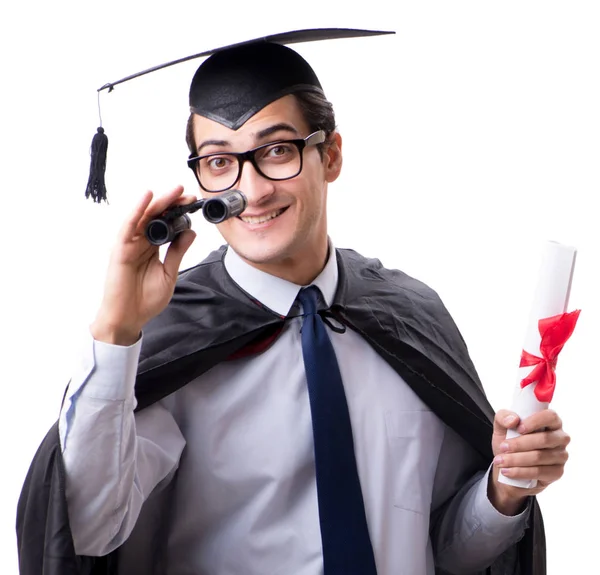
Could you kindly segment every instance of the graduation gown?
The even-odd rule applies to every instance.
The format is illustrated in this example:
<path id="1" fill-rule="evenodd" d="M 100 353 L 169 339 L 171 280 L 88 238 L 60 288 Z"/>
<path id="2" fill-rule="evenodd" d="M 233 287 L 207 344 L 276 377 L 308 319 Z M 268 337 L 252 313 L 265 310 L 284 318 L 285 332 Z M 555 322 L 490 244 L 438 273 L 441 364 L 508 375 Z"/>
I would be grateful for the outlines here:
<path id="1" fill-rule="evenodd" d="M 489 403 L 459 331 L 437 294 L 427 286 L 399 271 L 385 269 L 378 260 L 365 258 L 351 250 L 336 250 L 339 274 L 337 291 L 328 315 L 361 335 L 439 417 L 467 441 L 482 457 L 485 469 L 492 459 L 491 440 L 494 411 Z M 223 262 L 225 247 L 209 255 L 202 263 L 180 274 L 172 300 L 164 311 L 145 326 L 135 390 L 139 410 L 151 405 L 247 347 L 274 339 L 286 320 L 254 300 L 230 279 Z M 118 549 L 104 558 L 76 556 L 70 531 L 65 494 L 65 474 L 57 423 L 45 437 L 34 458 L 24 483 L 17 510 L 17 539 L 21 575 L 115 575 L 118 563 Z M 523 538 L 506 552 L 486 571 L 486 575 L 546 575 L 545 540 L 542 518 L 537 502 L 533 498 L 528 527 Z"/>

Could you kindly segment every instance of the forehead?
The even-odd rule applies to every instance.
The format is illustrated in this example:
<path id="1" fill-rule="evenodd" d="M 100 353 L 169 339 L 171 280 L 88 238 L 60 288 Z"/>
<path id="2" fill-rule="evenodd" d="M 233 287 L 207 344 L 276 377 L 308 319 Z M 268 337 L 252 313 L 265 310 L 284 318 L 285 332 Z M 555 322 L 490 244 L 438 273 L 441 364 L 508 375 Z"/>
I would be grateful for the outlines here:
<path id="1" fill-rule="evenodd" d="M 231 129 L 226 126 L 208 118 L 195 114 L 193 118 L 194 133 L 196 145 L 200 145 L 203 140 L 212 139 L 233 142 L 252 142 L 257 139 L 260 132 L 276 124 L 287 124 L 293 128 L 303 137 L 308 136 L 309 128 L 297 99 L 292 95 L 287 95 L 269 104 L 255 114 L 236 130 Z"/>

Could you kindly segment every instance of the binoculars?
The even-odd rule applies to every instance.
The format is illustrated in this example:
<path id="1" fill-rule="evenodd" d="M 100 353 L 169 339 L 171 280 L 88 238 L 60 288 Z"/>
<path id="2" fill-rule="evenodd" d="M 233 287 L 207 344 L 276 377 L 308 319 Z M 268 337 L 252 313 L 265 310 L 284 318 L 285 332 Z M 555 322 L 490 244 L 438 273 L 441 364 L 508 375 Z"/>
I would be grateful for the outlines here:
<path id="1" fill-rule="evenodd" d="M 193 213 L 201 209 L 206 220 L 214 224 L 220 223 L 232 217 L 240 215 L 245 209 L 247 205 L 247 200 L 243 193 L 237 190 L 230 190 L 209 199 L 202 199 L 191 204 L 173 207 L 166 210 L 161 216 L 150 221 L 147 225 L 145 231 L 146 237 L 151 244 L 159 246 L 173 241 L 179 233 L 191 228 L 191 220 L 188 214 Z"/>

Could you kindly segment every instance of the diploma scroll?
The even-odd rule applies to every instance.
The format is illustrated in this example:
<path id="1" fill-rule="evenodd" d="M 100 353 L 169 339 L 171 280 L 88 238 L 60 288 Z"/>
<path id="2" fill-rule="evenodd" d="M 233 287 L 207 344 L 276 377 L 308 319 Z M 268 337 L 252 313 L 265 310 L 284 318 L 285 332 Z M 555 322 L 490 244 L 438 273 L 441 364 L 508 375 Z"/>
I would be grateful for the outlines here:
<path id="1" fill-rule="evenodd" d="M 547 345 L 547 339 L 558 333 L 564 336 L 568 331 L 567 340 L 575 324 L 579 311 L 572 314 L 566 314 L 569 299 L 576 257 L 576 248 L 555 242 L 547 242 L 543 249 L 538 281 L 525 334 L 522 358 L 518 374 L 518 381 L 513 399 L 512 410 L 518 414 L 521 419 L 548 408 L 554 387 L 556 356 L 564 344 Z M 525 488 L 534 488 L 537 484 L 537 480 L 512 479 L 499 474 L 499 481 L 505 484 Z M 518 437 L 519 433 L 514 430 L 508 430 L 507 439 Z M 553 351 L 548 352 L 547 347 Z M 546 334 L 542 337 L 544 330 Z"/>

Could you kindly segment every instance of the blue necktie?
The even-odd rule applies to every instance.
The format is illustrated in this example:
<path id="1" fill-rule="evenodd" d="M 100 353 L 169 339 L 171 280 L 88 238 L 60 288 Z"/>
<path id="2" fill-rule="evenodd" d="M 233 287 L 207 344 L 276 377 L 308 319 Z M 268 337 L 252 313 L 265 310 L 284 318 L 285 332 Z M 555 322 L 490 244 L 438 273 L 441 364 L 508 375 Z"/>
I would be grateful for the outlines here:
<path id="1" fill-rule="evenodd" d="M 351 424 L 341 376 L 334 350 L 321 317 L 317 312 L 317 301 L 320 293 L 316 285 L 300 290 L 298 298 L 303 308 L 304 317 L 301 334 L 303 355 L 306 373 L 313 428 L 318 502 L 325 575 L 376 575 L 375 561 L 368 531 L 363 499 L 357 470 Z"/>

